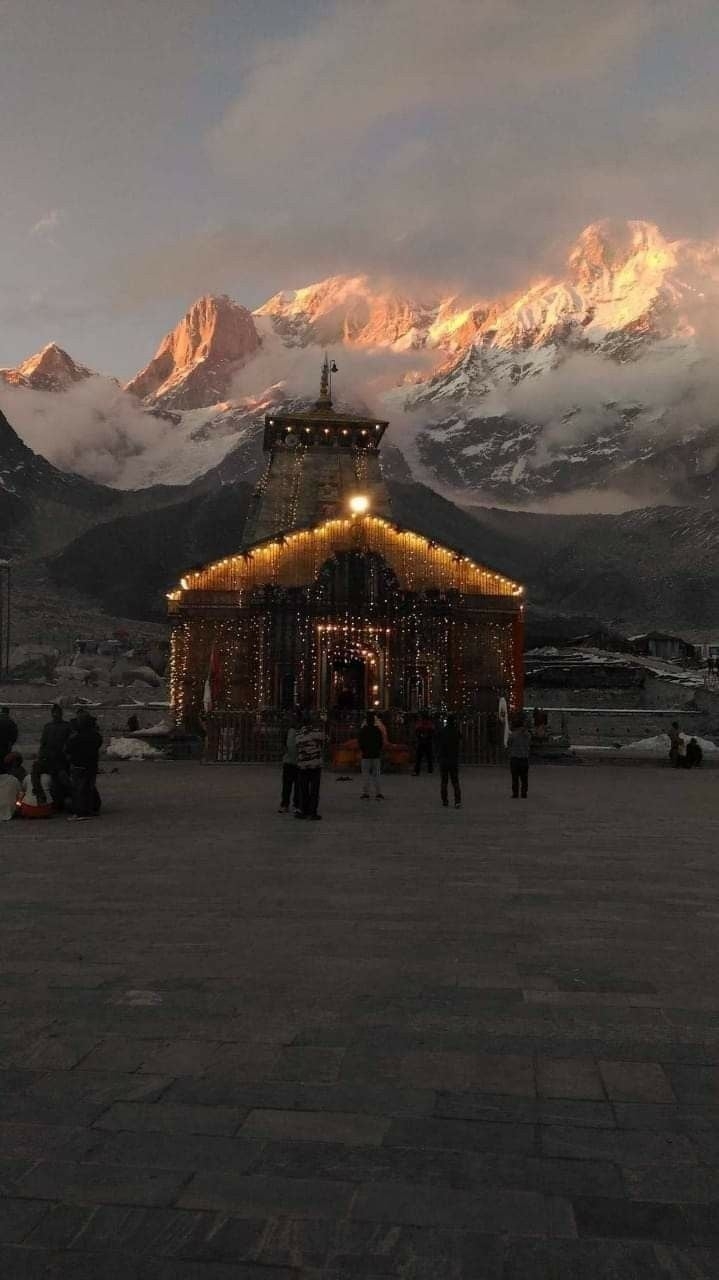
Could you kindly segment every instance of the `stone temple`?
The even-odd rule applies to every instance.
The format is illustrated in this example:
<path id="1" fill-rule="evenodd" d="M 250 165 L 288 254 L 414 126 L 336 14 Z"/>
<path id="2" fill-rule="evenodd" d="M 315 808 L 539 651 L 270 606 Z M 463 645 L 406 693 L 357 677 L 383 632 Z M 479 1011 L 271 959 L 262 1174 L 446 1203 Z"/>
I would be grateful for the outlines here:
<path id="1" fill-rule="evenodd" d="M 269 717 L 297 705 L 330 717 L 369 708 L 408 713 L 425 706 L 465 713 L 495 709 L 504 696 L 510 709 L 522 707 L 523 588 L 504 574 L 393 521 L 390 497 L 381 469 L 380 447 L 388 422 L 336 411 L 331 403 L 329 366 L 325 359 L 319 399 L 310 411 L 269 414 L 265 419 L 264 442 L 267 464 L 248 513 L 242 546 L 223 559 L 187 573 L 168 597 L 172 628 L 171 681 L 176 720 L 189 725 L 200 715 Z"/>

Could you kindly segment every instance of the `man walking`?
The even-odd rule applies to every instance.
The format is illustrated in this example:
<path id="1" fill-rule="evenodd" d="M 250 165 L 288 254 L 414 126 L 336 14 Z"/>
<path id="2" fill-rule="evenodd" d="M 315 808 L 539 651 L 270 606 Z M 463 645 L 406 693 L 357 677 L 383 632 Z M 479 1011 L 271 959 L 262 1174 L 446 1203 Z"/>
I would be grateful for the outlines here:
<path id="1" fill-rule="evenodd" d="M 314 723 L 311 715 L 306 715 L 296 737 L 297 763 L 300 803 L 300 811 L 295 814 L 296 818 L 310 820 L 320 820 L 321 816 L 318 812 L 318 807 L 324 746 L 324 735 L 320 727 Z"/>
<path id="2" fill-rule="evenodd" d="M 360 730 L 358 739 L 361 755 L 361 767 L 363 779 L 363 790 L 361 794 L 362 799 L 370 799 L 369 785 L 372 781 L 376 799 L 380 801 L 384 798 L 380 788 L 381 764 L 381 758 L 383 747 L 383 736 L 381 730 L 376 722 L 374 712 L 368 710 L 365 721 Z"/>
<path id="3" fill-rule="evenodd" d="M 519 798 L 521 785 L 521 798 L 527 798 L 529 765 L 531 742 L 531 734 L 523 716 L 519 716 L 515 720 L 509 736 L 508 748 L 509 752 L 512 787 L 512 798 Z"/>
<path id="4" fill-rule="evenodd" d="M 416 753 L 414 773 L 417 777 L 421 770 L 422 761 L 426 758 L 428 774 L 433 772 L 433 746 L 434 726 L 427 711 L 423 710 L 417 722 L 415 730 Z"/>
<path id="5" fill-rule="evenodd" d="M 449 714 L 439 733 L 438 744 L 438 755 L 440 768 L 441 790 L 441 799 L 443 807 L 448 807 L 448 781 L 452 782 L 455 809 L 461 809 L 461 791 L 459 779 L 459 754 L 461 737 L 455 714 Z"/>

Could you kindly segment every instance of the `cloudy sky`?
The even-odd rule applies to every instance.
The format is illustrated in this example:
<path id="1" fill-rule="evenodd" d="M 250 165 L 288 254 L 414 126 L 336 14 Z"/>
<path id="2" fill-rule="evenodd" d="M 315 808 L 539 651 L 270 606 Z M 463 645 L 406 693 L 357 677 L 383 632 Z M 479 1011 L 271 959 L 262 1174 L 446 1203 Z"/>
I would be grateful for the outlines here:
<path id="1" fill-rule="evenodd" d="M 456 287 L 477 295 L 511 288 L 557 263 L 583 224 L 607 216 L 654 219 L 670 236 L 719 235 L 719 6 L 715 0 L 111 0 L 0 0 L 0 164 L 4 178 L 0 217 L 0 365 L 14 363 L 52 339 L 85 364 L 125 377 L 136 371 L 198 293 L 221 290 L 252 307 L 280 288 L 298 286 L 333 272 L 366 270 L 428 291 Z"/>

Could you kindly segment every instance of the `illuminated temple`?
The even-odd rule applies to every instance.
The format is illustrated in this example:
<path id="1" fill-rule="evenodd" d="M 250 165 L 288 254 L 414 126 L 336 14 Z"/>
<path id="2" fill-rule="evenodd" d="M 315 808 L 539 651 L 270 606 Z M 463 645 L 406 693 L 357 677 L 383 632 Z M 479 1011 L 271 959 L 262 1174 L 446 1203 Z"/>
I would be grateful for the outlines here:
<path id="1" fill-rule="evenodd" d="M 412 711 L 426 705 L 460 711 L 496 709 L 498 697 L 505 696 L 510 707 L 522 707 L 523 588 L 504 575 L 395 522 L 380 465 L 380 446 L 388 422 L 334 411 L 325 360 L 319 401 L 309 412 L 269 414 L 265 419 L 264 444 L 268 464 L 252 500 L 241 547 L 233 555 L 186 574 L 168 598 L 172 627 L 171 683 L 177 721 L 189 724 L 204 708 L 213 712 L 271 712 L 298 706 L 329 714 L 374 708 Z"/>

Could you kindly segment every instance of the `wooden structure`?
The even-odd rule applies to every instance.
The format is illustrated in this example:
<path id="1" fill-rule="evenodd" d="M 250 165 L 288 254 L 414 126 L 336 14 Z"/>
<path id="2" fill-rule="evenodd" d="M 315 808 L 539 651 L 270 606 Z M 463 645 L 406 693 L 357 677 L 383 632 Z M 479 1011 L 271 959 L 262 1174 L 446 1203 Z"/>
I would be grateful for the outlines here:
<path id="1" fill-rule="evenodd" d="M 388 423 L 335 412 L 328 393 L 328 369 L 325 361 L 321 398 L 309 413 L 267 415 L 264 442 L 269 462 L 249 513 L 243 547 L 235 554 L 186 574 L 167 599 L 172 622 L 171 687 L 176 719 L 189 725 L 201 713 L 272 713 L 300 705 L 328 715 L 367 709 L 412 711 L 426 704 L 461 711 L 496 711 L 499 696 L 505 696 L 511 709 L 522 705 L 523 637 L 522 587 L 502 574 L 393 521 L 389 496 L 379 466 L 379 444 Z"/>

